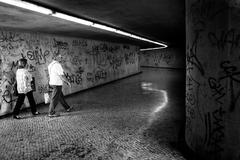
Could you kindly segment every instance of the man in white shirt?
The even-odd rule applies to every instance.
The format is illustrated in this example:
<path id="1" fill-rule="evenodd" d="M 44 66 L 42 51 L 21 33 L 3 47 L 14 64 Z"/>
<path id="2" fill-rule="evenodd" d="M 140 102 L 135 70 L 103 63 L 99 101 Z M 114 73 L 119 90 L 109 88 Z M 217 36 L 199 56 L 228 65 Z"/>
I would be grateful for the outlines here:
<path id="1" fill-rule="evenodd" d="M 64 98 L 62 90 L 63 81 L 64 82 L 71 87 L 71 85 L 68 81 L 64 75 L 64 72 L 62 67 L 60 63 L 58 62 L 61 62 L 62 58 L 61 54 L 57 54 L 59 55 L 54 56 L 52 61 L 48 66 L 49 79 L 49 84 L 52 88 L 52 94 L 49 107 L 49 112 L 48 116 L 51 117 L 56 117 L 60 115 L 56 114 L 55 109 L 58 103 L 59 101 L 68 113 L 71 109 L 71 108 L 67 103 Z"/>

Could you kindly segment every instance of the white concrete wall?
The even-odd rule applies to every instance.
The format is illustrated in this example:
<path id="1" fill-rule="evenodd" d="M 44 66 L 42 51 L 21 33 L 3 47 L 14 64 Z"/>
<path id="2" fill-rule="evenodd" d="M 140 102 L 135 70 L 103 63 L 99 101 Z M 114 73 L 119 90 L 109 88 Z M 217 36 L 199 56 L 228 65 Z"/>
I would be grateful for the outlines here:
<path id="1" fill-rule="evenodd" d="M 187 58 L 186 64 L 187 68 L 186 87 L 186 139 L 188 146 L 201 155 L 205 156 L 205 159 L 232 160 L 240 160 L 240 72 L 240 23 L 239 0 L 186 0 L 186 36 Z"/>
<path id="2" fill-rule="evenodd" d="M 35 78 L 36 82 L 36 92 L 34 92 L 34 96 L 37 103 L 44 102 L 43 95 L 47 88 L 47 67 L 51 60 L 54 52 L 61 52 L 64 56 L 63 68 L 64 67 L 66 76 L 72 84 L 72 88 L 64 87 L 64 94 L 67 95 L 85 89 L 118 79 L 139 72 L 139 62 L 138 57 L 139 47 L 126 44 L 121 44 L 82 39 L 81 39 L 36 33 L 27 33 L 16 31 L 10 31 L 2 29 L 0 31 L 0 90 L 0 107 L 1 105 L 0 115 L 2 115 L 12 111 L 17 97 L 12 97 L 12 85 L 16 70 L 16 64 L 17 60 L 23 57 L 27 59 L 31 69 L 31 72 Z"/>
<path id="3" fill-rule="evenodd" d="M 184 49 L 176 48 L 167 48 L 163 49 L 157 50 L 144 51 L 140 52 L 140 66 L 147 67 L 152 67 L 171 68 L 185 68 L 185 53 Z"/>

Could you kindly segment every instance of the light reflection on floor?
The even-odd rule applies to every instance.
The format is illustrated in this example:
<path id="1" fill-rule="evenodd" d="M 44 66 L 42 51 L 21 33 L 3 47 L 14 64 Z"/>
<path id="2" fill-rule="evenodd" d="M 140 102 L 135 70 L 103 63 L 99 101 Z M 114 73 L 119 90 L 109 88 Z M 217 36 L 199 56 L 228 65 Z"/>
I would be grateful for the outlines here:
<path id="1" fill-rule="evenodd" d="M 158 105 L 159 106 L 154 107 L 154 109 L 152 113 L 150 115 L 149 119 L 149 123 L 153 123 L 151 122 L 155 119 L 155 115 L 158 111 L 159 113 L 163 108 L 167 106 L 168 102 L 168 98 L 167 91 L 165 90 L 160 90 L 154 87 L 153 84 L 154 83 L 146 82 L 141 82 L 141 87 L 143 90 L 155 92 L 159 92 L 161 98 L 158 100 L 160 101 Z"/>

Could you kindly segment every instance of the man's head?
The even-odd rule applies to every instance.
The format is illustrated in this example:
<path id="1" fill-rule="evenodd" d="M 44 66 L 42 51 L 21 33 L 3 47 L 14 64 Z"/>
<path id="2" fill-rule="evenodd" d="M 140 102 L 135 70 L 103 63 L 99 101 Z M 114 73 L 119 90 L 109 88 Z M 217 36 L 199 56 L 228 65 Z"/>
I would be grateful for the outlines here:
<path id="1" fill-rule="evenodd" d="M 59 62 L 63 61 L 62 60 L 62 56 L 59 52 L 57 55 L 56 53 L 53 57 L 53 60 L 55 60 Z"/>
<path id="2" fill-rule="evenodd" d="M 19 61 L 18 59 L 18 68 L 25 68 L 27 64 L 27 59 L 23 58 L 22 57 Z"/>

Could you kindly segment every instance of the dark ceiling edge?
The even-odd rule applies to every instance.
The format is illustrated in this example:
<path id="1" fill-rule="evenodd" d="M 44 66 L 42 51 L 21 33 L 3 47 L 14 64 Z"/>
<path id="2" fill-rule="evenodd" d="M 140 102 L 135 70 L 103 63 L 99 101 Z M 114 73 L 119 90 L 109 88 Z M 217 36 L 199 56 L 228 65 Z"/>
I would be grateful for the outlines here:
<path id="1" fill-rule="evenodd" d="M 77 15 L 65 10 L 59 9 L 55 7 L 47 5 L 43 3 L 38 2 L 30 0 L 21 0 L 27 2 L 43 7 L 47 8 L 53 11 L 54 12 L 58 12 L 72 16 L 86 20 L 90 21 L 94 23 L 96 23 L 110 27 L 123 31 L 128 33 L 133 34 L 140 37 L 148 39 L 154 41 L 165 44 L 165 45 L 169 46 L 170 44 L 167 42 L 166 42 L 159 40 L 153 39 L 143 35 L 141 35 L 137 33 L 128 31 L 128 30 L 123 29 L 116 26 L 112 26 L 101 22 L 99 21 L 98 21 L 88 18 L 78 15 Z M 159 47 L 159 45 L 155 44 L 156 45 Z M 151 44 L 153 43 L 147 42 Z M 164 46 L 162 45 L 161 45 L 162 47 Z M 137 40 L 140 41 L 142 40 Z"/>

